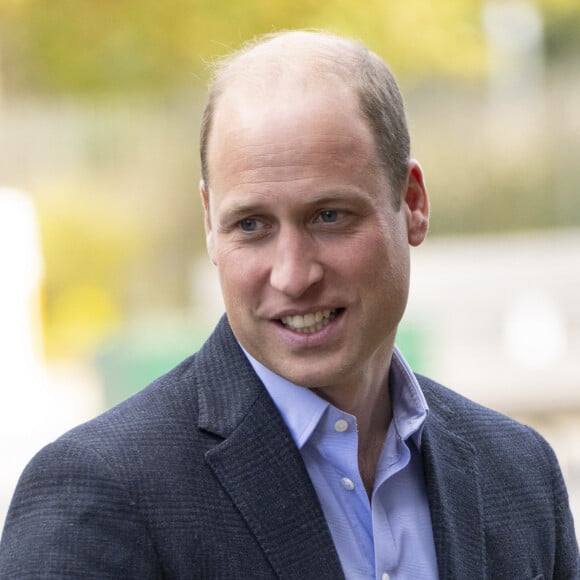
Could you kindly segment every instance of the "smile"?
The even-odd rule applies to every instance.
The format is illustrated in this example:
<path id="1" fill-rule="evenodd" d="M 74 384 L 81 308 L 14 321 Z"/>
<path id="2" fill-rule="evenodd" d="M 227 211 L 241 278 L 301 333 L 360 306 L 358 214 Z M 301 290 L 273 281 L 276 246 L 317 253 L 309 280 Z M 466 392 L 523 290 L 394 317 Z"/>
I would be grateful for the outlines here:
<path id="1" fill-rule="evenodd" d="M 284 317 L 280 320 L 285 327 L 300 333 L 309 334 L 319 331 L 335 319 L 339 311 L 335 309 L 336 310 L 325 310 L 303 315 L 293 315 Z"/>

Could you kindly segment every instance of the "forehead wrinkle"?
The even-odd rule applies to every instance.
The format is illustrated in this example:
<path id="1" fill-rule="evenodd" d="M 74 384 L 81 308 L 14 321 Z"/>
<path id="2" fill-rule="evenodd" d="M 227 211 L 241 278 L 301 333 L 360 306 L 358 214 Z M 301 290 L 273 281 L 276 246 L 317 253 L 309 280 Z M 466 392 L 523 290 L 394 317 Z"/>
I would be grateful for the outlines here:
<path id="1" fill-rule="evenodd" d="M 346 143 L 338 137 L 334 140 L 336 147 L 328 151 L 321 151 L 316 143 L 298 141 L 296 146 L 288 142 L 278 146 L 279 151 L 272 151 L 267 141 L 258 145 L 250 144 L 237 147 L 227 148 L 227 153 L 219 154 L 227 164 L 228 169 L 227 174 L 231 175 L 236 174 L 241 183 L 246 183 L 246 175 L 250 175 L 249 181 L 258 183 L 270 179 L 274 182 L 282 182 L 289 178 L 300 180 L 324 178 L 324 170 L 330 167 L 343 167 L 352 163 L 353 159 L 364 159 L 365 163 L 354 168 L 355 173 L 381 167 L 377 158 L 365 156 L 364 145 L 361 139 L 349 139 Z M 299 176 L 302 170 L 310 172 L 307 176 Z M 315 170 L 317 165 L 322 168 L 320 175 Z M 297 162 L 295 152 L 299 152 L 298 159 Z M 252 165 L 247 167 L 250 159 Z"/>
<path id="2" fill-rule="evenodd" d="M 274 179 L 265 175 L 263 179 L 239 179 L 234 190 L 237 197 L 230 197 L 222 202 L 225 212 L 245 213 L 253 208 L 263 207 L 275 200 L 278 205 L 281 200 L 287 199 L 295 203 L 299 200 L 291 193 L 271 189 L 272 185 L 285 183 L 290 179 L 286 178 Z M 322 200 L 343 197 L 331 194 L 315 195 L 309 197 L 302 205 L 314 205 L 318 203 Z M 291 179 L 293 185 L 300 183 L 312 181 L 314 179 L 325 179 L 327 175 L 319 174 L 321 175 L 301 177 L 293 176 Z M 215 196 L 215 188 L 211 188 L 210 196 Z M 268 189 L 260 189 L 261 185 L 266 185 Z M 300 190 L 296 190 L 296 194 L 300 194 Z"/>
<path id="3" fill-rule="evenodd" d="M 305 161 L 297 160 L 295 155 L 290 155 L 288 160 L 283 152 L 277 153 L 268 152 L 252 156 L 252 164 L 248 166 L 248 156 L 243 154 L 243 151 L 238 151 L 234 158 L 230 157 L 227 161 L 227 169 L 214 178 L 218 190 L 220 185 L 232 183 L 235 190 L 248 186 L 291 181 L 295 183 L 329 179 L 328 169 L 347 167 L 353 164 L 352 174 L 355 175 L 368 172 L 372 168 L 379 167 L 378 161 L 370 163 L 361 151 L 353 152 L 348 156 L 338 154 L 330 156 L 326 153 L 313 151 L 302 156 Z M 364 163 L 354 164 L 353 159 L 365 159 Z"/>
<path id="4" fill-rule="evenodd" d="M 294 183 L 306 182 L 314 180 L 327 178 L 326 174 L 312 174 L 305 176 L 300 176 L 293 173 L 288 176 L 284 175 L 276 176 L 265 175 L 261 178 L 252 178 L 246 181 L 244 180 L 240 180 L 240 185 L 249 184 L 259 185 L 272 183 L 273 184 L 279 183 L 277 184 L 285 183 L 290 180 Z M 243 173 L 251 174 L 255 172 L 263 173 L 262 170 L 248 170 Z M 291 169 L 291 166 L 283 166 L 286 168 Z"/>

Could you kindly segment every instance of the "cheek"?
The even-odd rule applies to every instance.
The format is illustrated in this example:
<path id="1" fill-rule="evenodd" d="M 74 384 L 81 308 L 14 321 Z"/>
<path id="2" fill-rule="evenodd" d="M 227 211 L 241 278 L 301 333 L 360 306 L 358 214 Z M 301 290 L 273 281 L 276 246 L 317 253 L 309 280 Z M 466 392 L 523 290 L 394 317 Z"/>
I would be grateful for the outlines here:
<path id="1" fill-rule="evenodd" d="M 350 255 L 344 262 L 345 271 L 350 270 L 354 282 L 359 281 L 366 284 L 366 290 L 372 293 L 381 292 L 385 294 L 385 298 L 391 299 L 397 299 L 398 295 L 406 295 L 409 276 L 409 250 L 406 240 L 400 239 L 398 235 L 394 236 L 376 235 L 365 240 L 364 244 L 357 248 L 355 255 Z"/>
<path id="2" fill-rule="evenodd" d="M 251 295 L 255 294 L 265 278 L 263 261 L 260 261 L 255 255 L 240 251 L 222 251 L 216 252 L 216 263 L 222 288 L 224 299 L 237 302 L 236 297 L 243 297 L 246 301 Z"/>

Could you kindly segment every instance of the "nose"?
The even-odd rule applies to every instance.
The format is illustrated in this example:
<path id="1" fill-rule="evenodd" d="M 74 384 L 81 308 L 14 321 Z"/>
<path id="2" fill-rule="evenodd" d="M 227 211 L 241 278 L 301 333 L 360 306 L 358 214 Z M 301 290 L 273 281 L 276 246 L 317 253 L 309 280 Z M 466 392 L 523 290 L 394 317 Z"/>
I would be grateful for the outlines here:
<path id="1" fill-rule="evenodd" d="M 310 288 L 322 279 L 324 273 L 322 265 L 319 260 L 316 243 L 306 232 L 294 231 L 281 231 L 278 236 L 270 272 L 270 283 L 272 287 L 289 297 L 295 299 L 300 297 Z"/>

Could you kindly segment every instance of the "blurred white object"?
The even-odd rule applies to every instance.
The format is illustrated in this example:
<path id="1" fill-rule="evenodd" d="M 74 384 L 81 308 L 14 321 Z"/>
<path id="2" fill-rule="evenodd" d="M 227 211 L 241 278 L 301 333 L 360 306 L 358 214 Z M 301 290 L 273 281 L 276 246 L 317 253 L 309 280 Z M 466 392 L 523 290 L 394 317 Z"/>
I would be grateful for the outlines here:
<path id="1" fill-rule="evenodd" d="M 0 188 L 0 269 L 2 282 L 0 286 L 0 357 L 2 369 L 2 377 L 0 381 L 0 397 L 4 398 L 9 390 L 11 397 L 19 397 L 18 386 L 25 384 L 31 389 L 42 388 L 42 339 L 40 294 L 43 271 L 40 238 L 34 206 L 31 201 L 25 194 L 13 189 Z"/>
<path id="2" fill-rule="evenodd" d="M 509 307 L 504 326 L 504 345 L 513 361 L 525 369 L 540 370 L 563 362 L 567 349 L 567 335 L 562 310 L 547 294 L 531 290 L 525 290 L 513 300 Z"/>
<path id="3" fill-rule="evenodd" d="M 24 465 L 43 440 L 42 427 L 53 413 L 47 402 L 47 384 L 42 351 L 41 297 L 43 270 L 40 237 L 34 205 L 25 193 L 9 188 L 0 188 L 0 417 L 0 455 L 2 474 L 0 481 L 0 506 L 4 509 L 18 476 Z"/>

